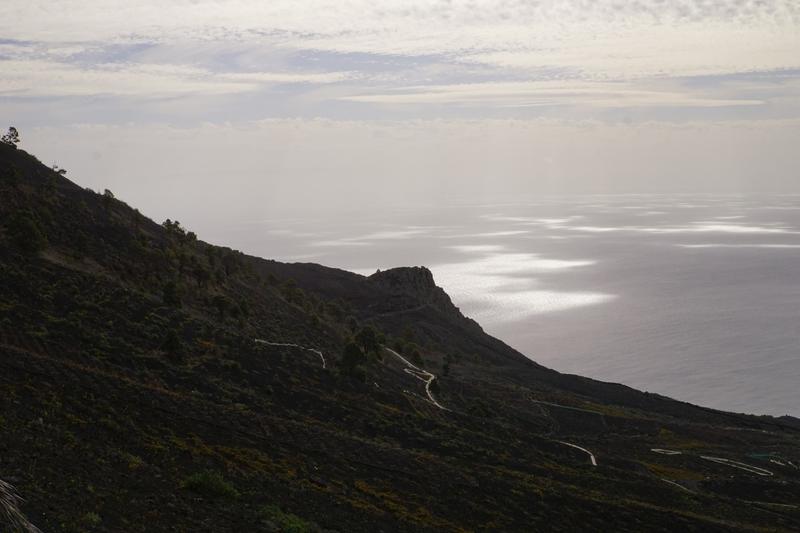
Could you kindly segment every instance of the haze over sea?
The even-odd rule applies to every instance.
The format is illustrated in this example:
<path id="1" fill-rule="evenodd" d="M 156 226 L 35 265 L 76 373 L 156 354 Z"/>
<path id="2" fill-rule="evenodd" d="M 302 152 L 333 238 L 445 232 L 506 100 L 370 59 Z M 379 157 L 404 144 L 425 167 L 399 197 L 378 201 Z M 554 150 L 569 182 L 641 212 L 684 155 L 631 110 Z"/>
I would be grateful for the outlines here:
<path id="1" fill-rule="evenodd" d="M 397 266 L 425 265 L 465 314 L 477 320 L 485 329 L 543 365 L 565 372 L 616 382 L 709 407 L 750 413 L 800 416 L 800 196 L 670 195 L 594 195 L 540 198 L 530 202 L 481 205 L 453 205 L 390 211 L 356 217 L 305 219 L 269 219 L 216 228 L 228 243 L 258 255 L 288 261 L 317 262 L 365 274 Z"/>

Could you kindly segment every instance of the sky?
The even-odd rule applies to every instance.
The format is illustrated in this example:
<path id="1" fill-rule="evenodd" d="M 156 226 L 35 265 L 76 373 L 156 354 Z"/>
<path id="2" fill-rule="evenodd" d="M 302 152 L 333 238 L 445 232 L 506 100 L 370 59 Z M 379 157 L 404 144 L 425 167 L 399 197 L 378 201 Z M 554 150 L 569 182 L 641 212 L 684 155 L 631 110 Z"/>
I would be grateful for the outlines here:
<path id="1" fill-rule="evenodd" d="M 195 225 L 315 212 L 529 198 L 547 194 L 658 192 L 800 192 L 800 3 L 796 0 L 701 0 L 427 1 L 321 0 L 219 1 L 30 0 L 0 3 L 0 120 L 21 130 L 22 147 L 68 170 L 67 176 L 84 186 L 110 190 L 155 219 L 178 218 Z"/>

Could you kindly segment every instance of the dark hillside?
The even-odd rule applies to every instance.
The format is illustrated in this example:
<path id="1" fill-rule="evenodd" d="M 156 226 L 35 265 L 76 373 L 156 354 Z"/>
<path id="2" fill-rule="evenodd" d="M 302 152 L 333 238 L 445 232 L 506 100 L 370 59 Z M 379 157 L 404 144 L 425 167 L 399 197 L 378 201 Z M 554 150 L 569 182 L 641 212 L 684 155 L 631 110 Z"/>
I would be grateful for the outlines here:
<path id="1" fill-rule="evenodd" d="M 367 277 L 318 265 L 278 263 L 203 242 L 176 222 L 154 223 L 112 195 L 82 189 L 26 153 L 0 143 L 0 480 L 13 486 L 26 501 L 17 503 L 0 484 L 0 507 L 18 508 L 42 531 L 337 531 L 344 532 L 409 531 L 797 531 L 800 525 L 800 428 L 795 420 L 725 413 L 543 368 L 496 339 L 460 313 L 426 268 L 397 268 Z M 13 524 L 0 511 L 0 531 L 13 530 Z"/>

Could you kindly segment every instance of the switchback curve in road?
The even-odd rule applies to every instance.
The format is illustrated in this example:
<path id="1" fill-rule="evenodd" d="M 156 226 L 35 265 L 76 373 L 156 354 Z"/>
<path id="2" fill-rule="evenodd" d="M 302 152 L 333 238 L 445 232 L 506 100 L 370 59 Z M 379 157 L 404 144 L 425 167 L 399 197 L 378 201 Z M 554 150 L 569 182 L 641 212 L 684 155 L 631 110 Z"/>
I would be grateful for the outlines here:
<path id="1" fill-rule="evenodd" d="M 570 443 L 562 441 L 555 441 L 561 444 L 580 450 L 589 455 L 590 461 L 593 466 L 597 466 L 597 462 L 595 457 L 593 453 L 586 449 L 580 446 Z"/>
<path id="2" fill-rule="evenodd" d="M 291 347 L 312 352 L 316 354 L 320 357 L 323 369 L 326 369 L 326 360 L 323 354 L 320 350 L 315 349 L 306 347 L 292 343 L 279 343 L 268 341 L 262 339 L 256 338 L 254 342 L 261 344 L 272 346 L 285 347 Z"/>
<path id="3" fill-rule="evenodd" d="M 440 404 L 433 395 L 430 389 L 431 385 L 437 378 L 435 375 L 417 366 L 409 361 L 397 352 L 383 345 L 384 349 L 404 363 L 406 365 L 405 372 L 425 382 L 425 389 L 428 399 L 428 401 L 440 409 L 447 411 L 449 411 L 449 409 Z"/>

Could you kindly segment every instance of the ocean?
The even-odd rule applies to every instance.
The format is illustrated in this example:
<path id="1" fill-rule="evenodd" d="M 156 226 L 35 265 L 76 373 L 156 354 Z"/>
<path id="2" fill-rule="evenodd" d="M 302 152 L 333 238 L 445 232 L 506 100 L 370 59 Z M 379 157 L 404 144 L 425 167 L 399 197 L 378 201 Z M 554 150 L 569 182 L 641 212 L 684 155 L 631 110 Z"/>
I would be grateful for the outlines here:
<path id="1" fill-rule="evenodd" d="M 472 205 L 441 205 L 335 217 L 273 218 L 244 222 L 222 229 L 226 243 L 256 255 L 291 262 L 315 262 L 365 274 L 397 266 L 426 265 L 463 313 L 477 320 L 486 330 L 542 365 L 561 371 L 619 383 L 709 407 L 746 413 L 800 416 L 800 196 L 682 195 L 594 195 L 590 196 L 546 197 L 527 202 Z"/>

